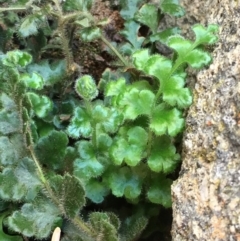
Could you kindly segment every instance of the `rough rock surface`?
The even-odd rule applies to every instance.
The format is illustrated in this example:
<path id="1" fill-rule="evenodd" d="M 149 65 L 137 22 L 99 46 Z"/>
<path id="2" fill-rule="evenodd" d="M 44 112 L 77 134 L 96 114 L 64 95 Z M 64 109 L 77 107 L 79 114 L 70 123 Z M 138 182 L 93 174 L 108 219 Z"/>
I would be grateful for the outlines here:
<path id="1" fill-rule="evenodd" d="M 183 19 L 177 20 L 177 24 L 187 31 L 188 25 L 197 22 L 204 24 L 216 24 L 220 25 L 219 41 L 213 49 L 213 62 L 209 68 L 198 73 L 195 77 L 193 91 L 194 103 L 189 110 L 187 120 L 187 127 L 184 138 L 183 149 L 183 162 L 179 179 L 172 185 L 173 213 L 172 241 L 240 241 L 240 7 L 235 6 L 237 1 L 231 0 L 182 0 L 181 4 L 185 6 L 187 14 Z M 170 18 L 167 22 L 171 24 Z"/>

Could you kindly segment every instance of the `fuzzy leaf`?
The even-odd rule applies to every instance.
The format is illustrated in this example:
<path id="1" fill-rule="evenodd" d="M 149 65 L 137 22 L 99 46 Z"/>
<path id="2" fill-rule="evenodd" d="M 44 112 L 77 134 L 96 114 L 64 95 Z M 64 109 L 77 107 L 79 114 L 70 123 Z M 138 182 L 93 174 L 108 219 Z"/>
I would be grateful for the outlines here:
<path id="1" fill-rule="evenodd" d="M 102 203 L 104 201 L 104 197 L 108 195 L 109 191 L 109 190 L 104 183 L 100 182 L 99 180 L 91 179 L 86 185 L 85 187 L 86 191 L 86 197 L 90 199 L 93 202 L 99 204 L 97 203 Z"/>
<path id="2" fill-rule="evenodd" d="M 182 17 L 185 13 L 185 12 L 184 8 L 179 5 L 179 1 L 177 0 L 162 0 L 160 5 L 160 9 L 161 9 L 163 13 L 166 13 L 176 17 Z"/>
<path id="3" fill-rule="evenodd" d="M 17 106 L 14 101 L 10 96 L 3 92 L 0 95 L 0 107 L 1 107 L 7 111 L 9 112 L 14 111 L 18 110 L 17 109 Z"/>
<path id="4" fill-rule="evenodd" d="M 104 179 L 108 184 L 112 191 L 113 195 L 117 196 L 115 197 L 120 197 L 124 196 L 128 199 L 134 199 L 138 197 L 141 193 L 141 189 L 142 183 L 138 176 L 132 172 L 132 171 L 129 167 L 125 166 L 115 170 L 111 170 L 108 174 Z"/>
<path id="5" fill-rule="evenodd" d="M 146 63 L 149 58 L 149 53 L 148 49 L 141 49 L 136 51 L 135 51 L 132 56 L 133 60 L 133 62 L 136 68 L 140 70 L 144 70 L 145 66 Z"/>
<path id="6" fill-rule="evenodd" d="M 1 93 L 0 96 L 0 103 L 2 107 L 2 109 L 0 109 L 0 133 L 2 133 L 4 135 L 10 134 L 15 132 L 19 132 L 21 128 L 20 124 L 21 122 L 19 117 L 19 113 L 17 111 L 17 107 L 12 99 L 4 93 Z"/>
<path id="7" fill-rule="evenodd" d="M 27 96 L 31 103 L 33 109 L 35 113 L 39 118 L 43 118 L 47 116 L 52 109 L 53 107 L 52 101 L 46 96 L 39 96 L 39 95 L 32 92 L 28 92 L 27 95 Z"/>
<path id="8" fill-rule="evenodd" d="M 125 92 L 123 96 L 119 102 L 119 105 L 123 107 L 124 109 L 124 113 L 125 119 L 129 119 L 132 120 L 136 119 L 138 116 L 143 115 L 150 115 L 151 108 L 153 104 L 155 97 L 154 93 L 149 90 L 139 90 L 135 88 L 133 88 L 128 91 Z"/>
<path id="9" fill-rule="evenodd" d="M 95 40 L 101 37 L 101 33 L 100 28 L 96 27 L 87 27 L 89 28 L 84 28 L 79 31 L 80 36 L 83 41 L 90 42 Z"/>
<path id="10" fill-rule="evenodd" d="M 92 118 L 97 122 L 95 123 L 100 123 L 106 120 L 108 116 L 108 108 L 107 108 L 104 106 L 100 104 L 99 104 L 95 106 L 94 105 L 92 112 Z"/>
<path id="11" fill-rule="evenodd" d="M 3 61 L 3 64 L 7 66 L 14 67 L 20 66 L 22 67 L 26 67 L 32 60 L 32 59 L 31 55 L 26 52 L 18 50 L 14 50 L 12 51 L 8 51 L 6 55 L 6 57 Z"/>
<path id="12" fill-rule="evenodd" d="M 147 144 L 148 136 L 147 132 L 141 127 L 137 126 L 134 127 L 128 130 L 127 134 L 128 136 L 128 142 L 131 144 L 133 144 L 141 146 L 145 146 Z"/>
<path id="13" fill-rule="evenodd" d="M 0 164 L 4 166 L 11 165 L 16 163 L 24 156 L 25 152 L 25 148 L 23 138 L 21 134 L 17 134 L 19 135 L 12 135 L 9 137 L 5 136 L 1 136 L 0 139 Z"/>
<path id="14" fill-rule="evenodd" d="M 153 203 L 162 205 L 166 208 L 172 207 L 170 206 L 172 205 L 171 198 L 171 188 L 172 180 L 168 179 L 164 177 L 161 177 L 153 183 L 147 193 L 147 195 L 148 199 Z"/>
<path id="15" fill-rule="evenodd" d="M 192 27 L 192 28 L 196 36 L 196 38 L 195 43 L 200 44 L 213 44 L 217 42 L 218 41 L 218 37 L 215 34 L 218 32 L 219 28 L 217 25 L 208 25 L 208 27 L 206 28 L 200 24 L 197 24 Z"/>
<path id="16" fill-rule="evenodd" d="M 121 226 L 121 236 L 120 241 L 128 241 L 137 240 L 143 230 L 144 230 L 148 223 L 148 219 L 144 217 L 139 217 L 137 214 L 136 216 L 132 216 L 128 218 L 125 220 L 124 221 Z"/>
<path id="17" fill-rule="evenodd" d="M 88 234 L 87 236 L 85 232 L 80 230 L 79 228 L 74 225 L 71 224 L 73 223 L 69 220 L 66 220 L 63 225 L 62 230 L 64 232 L 64 236 L 62 238 L 61 236 L 61 241 L 93 241 L 93 238 L 90 238 Z M 78 218 L 82 221 L 83 221 L 80 217 Z"/>
<path id="18" fill-rule="evenodd" d="M 98 93 L 97 87 L 95 82 L 93 78 L 89 75 L 84 75 L 76 80 L 75 89 L 78 95 L 85 100 L 89 101 L 92 100 L 97 97 Z"/>
<path id="19" fill-rule="evenodd" d="M 60 81 L 65 77 L 66 71 L 66 61 L 64 60 L 54 61 L 54 62 L 50 64 L 48 60 L 41 60 L 43 61 L 39 61 L 36 65 L 36 63 L 31 64 L 27 67 L 27 71 L 31 74 L 32 73 L 36 73 L 40 75 L 43 79 L 46 86 L 52 85 Z"/>
<path id="20" fill-rule="evenodd" d="M 172 28 L 168 28 L 160 32 L 158 32 L 154 34 L 150 35 L 150 41 L 153 42 L 158 41 L 164 44 L 168 44 L 167 43 L 168 38 L 174 35 L 180 34 L 180 29 L 176 27 Z"/>
<path id="21" fill-rule="evenodd" d="M 151 4 L 144 4 L 136 13 L 134 18 L 139 22 L 147 26 L 151 29 L 152 33 L 156 33 L 158 26 L 158 10 L 156 6 Z"/>
<path id="22" fill-rule="evenodd" d="M 102 154 L 104 154 L 108 155 L 110 146 L 111 146 L 113 141 L 112 142 L 112 138 L 109 135 L 104 133 L 101 133 L 97 135 L 97 147 L 98 151 Z"/>
<path id="23" fill-rule="evenodd" d="M 124 25 L 124 28 L 121 32 L 121 33 L 129 42 L 132 46 L 132 52 L 134 52 L 136 50 L 140 49 L 143 42 L 145 38 L 143 37 L 139 37 L 138 34 L 140 28 L 140 24 L 139 24 L 132 20 L 128 20 L 130 21 L 126 21 Z"/>
<path id="24" fill-rule="evenodd" d="M 41 186 L 41 182 L 36 171 L 36 167 L 34 163 L 31 159 L 27 158 L 23 158 L 25 159 L 19 160 L 18 165 L 14 168 L 4 168 L 2 172 L 0 174 L 0 181 L 1 185 L 0 192 L 0 197 L 5 200 L 12 200 L 16 201 L 25 200 L 33 200 L 36 196 Z"/>
<path id="25" fill-rule="evenodd" d="M 165 108 L 165 104 L 159 104 L 154 110 L 152 118 L 150 123 L 150 127 L 155 134 L 157 135 L 161 135 L 168 134 L 171 136 L 175 136 L 180 132 L 181 132 L 184 126 L 184 120 L 181 116 L 181 112 L 177 109 L 176 108 L 170 109 Z"/>
<path id="26" fill-rule="evenodd" d="M 101 175 L 102 174 L 104 170 L 104 166 L 96 159 L 96 151 L 90 142 L 86 141 L 80 141 L 78 144 L 78 151 L 80 155 L 81 158 L 77 158 L 74 162 L 74 175 L 78 177 L 79 179 L 84 180 L 88 180 L 93 177 L 97 177 Z"/>
<path id="27" fill-rule="evenodd" d="M 154 140 L 152 148 L 151 153 L 148 160 L 148 165 L 152 171 L 157 172 L 169 173 L 175 169 L 179 159 L 180 159 L 180 156 L 176 153 L 176 149 L 171 140 L 172 139 L 167 136 L 161 136 L 163 137 L 159 137 Z"/>
<path id="28" fill-rule="evenodd" d="M 183 37 L 179 35 L 174 35 L 176 36 L 171 36 L 168 41 L 168 46 L 172 48 L 178 53 L 178 57 L 182 59 L 183 60 L 186 55 L 188 55 L 190 51 L 194 48 L 193 43 L 192 41 L 188 40 L 187 40 Z"/>
<path id="29" fill-rule="evenodd" d="M 87 111 L 80 107 L 78 107 L 74 110 L 74 114 L 71 120 L 71 122 L 67 129 L 67 132 L 70 137 L 74 138 L 78 138 L 81 136 L 85 137 L 86 138 L 91 136 L 92 129 L 91 124 L 91 117 Z"/>
<path id="30" fill-rule="evenodd" d="M 200 49 L 194 49 L 194 47 L 196 47 L 191 41 L 187 40 L 180 36 L 173 36 L 169 38 L 168 42 L 168 46 L 174 49 L 178 53 L 178 57 L 177 61 L 181 62 L 185 62 L 189 64 L 191 67 L 196 68 L 201 68 L 205 65 L 208 65 L 211 61 L 212 59 L 210 55 L 206 52 Z"/>
<path id="31" fill-rule="evenodd" d="M 123 78 L 121 78 L 115 81 L 111 81 L 108 83 L 107 84 L 105 90 L 105 95 L 108 96 L 116 96 L 123 92 L 124 90 L 125 92 L 126 86 L 126 80 Z"/>
<path id="32" fill-rule="evenodd" d="M 128 143 L 124 138 L 120 138 L 116 140 L 115 140 L 111 148 L 110 149 L 110 156 L 111 156 L 113 161 L 115 165 L 121 165 L 126 155 L 126 151 L 128 147 Z"/>
<path id="33" fill-rule="evenodd" d="M 98 159 L 92 159 L 88 160 L 77 158 L 74 162 L 74 175 L 84 182 L 86 182 L 91 178 L 97 177 L 101 175 L 102 175 L 103 171 L 104 171 L 104 167 L 101 163 L 96 160 Z"/>
<path id="34" fill-rule="evenodd" d="M 63 163 L 65 152 L 67 147 L 68 141 L 67 135 L 63 132 L 61 131 L 57 131 L 53 130 L 47 135 L 40 138 L 36 144 L 35 148 L 36 154 L 38 157 L 41 163 L 45 165 L 49 168 L 54 170 L 58 170 L 62 168 L 63 167 Z"/>
<path id="35" fill-rule="evenodd" d="M 212 60 L 211 55 L 204 51 L 199 49 L 194 49 L 186 56 L 184 60 L 193 68 L 200 69 L 207 65 L 209 65 Z"/>
<path id="36" fill-rule="evenodd" d="M 7 218 L 7 223 L 10 228 L 16 232 L 21 233 L 27 237 L 31 237 L 35 236 L 38 239 L 45 239 L 50 235 L 51 231 L 55 226 L 57 222 L 61 221 L 59 209 L 55 206 L 48 200 L 42 198 L 38 198 L 35 203 L 25 203 L 22 207 L 20 211 L 15 211 L 11 216 Z"/>
<path id="37" fill-rule="evenodd" d="M 128 19 L 132 19 L 134 17 L 135 11 L 136 13 L 138 9 L 138 5 L 143 1 L 141 0 L 121 0 L 121 9 L 120 13 L 122 17 L 126 20 Z"/>
<path id="38" fill-rule="evenodd" d="M 93 229 L 98 233 L 97 237 L 95 237 L 96 240 L 113 241 L 118 241 L 119 239 L 118 240 L 117 230 L 120 225 L 120 223 L 119 219 L 112 213 L 94 212 L 89 215 L 89 220 Z"/>
<path id="39" fill-rule="evenodd" d="M 36 35 L 38 32 L 38 26 L 40 26 L 41 22 L 43 22 L 44 19 L 40 16 L 33 14 L 31 15 L 29 15 L 25 18 L 20 27 L 19 30 L 20 35 L 24 38 L 29 37 L 31 35 Z"/>
<path id="40" fill-rule="evenodd" d="M 79 11 L 89 11 L 91 9 L 92 3 L 94 1 L 90 0 L 65 0 L 63 3 L 63 9 L 66 11 L 70 11 L 70 12 L 78 10 Z"/>
<path id="41" fill-rule="evenodd" d="M 160 81 L 160 83 L 165 80 L 167 81 L 171 72 L 172 68 L 172 61 L 160 55 L 152 55 L 147 61 L 145 65 L 144 71 L 148 74 L 157 77 Z"/>
<path id="42" fill-rule="evenodd" d="M 192 96 L 189 89 L 188 88 L 184 88 L 185 82 L 184 78 L 181 78 L 183 77 L 179 75 L 175 75 L 170 78 L 170 79 L 166 81 L 164 80 L 160 81 L 161 85 L 161 91 L 163 94 L 163 100 L 170 105 L 173 106 L 177 105 L 180 108 L 185 108 L 190 106 L 192 102 Z"/>
<path id="43" fill-rule="evenodd" d="M 107 112 L 107 114 L 105 118 L 98 122 L 99 116 L 97 119 L 97 117 L 94 113 L 98 113 L 94 111 L 97 110 L 94 108 L 93 112 L 93 117 L 96 123 L 98 123 L 97 125 L 101 126 L 101 128 L 103 128 L 105 132 L 110 133 L 114 133 L 118 130 L 119 126 L 123 123 L 124 117 L 123 115 L 118 109 L 114 108 L 106 108 Z"/>
<path id="44" fill-rule="evenodd" d="M 3 229 L 3 221 L 5 217 L 6 215 L 7 217 L 7 213 L 1 213 L 0 218 L 0 240 L 3 241 L 23 241 L 23 238 L 22 237 L 17 235 L 17 236 L 15 235 L 13 236 L 5 233 Z"/>
<path id="45" fill-rule="evenodd" d="M 53 127 L 52 123 L 48 123 L 40 119 L 36 119 L 34 122 L 35 126 L 36 124 L 37 135 L 37 139 L 45 136 L 49 135 L 51 131 L 55 130 L 54 125 Z"/>
<path id="46" fill-rule="evenodd" d="M 110 149 L 110 154 L 113 161 L 115 165 L 121 165 L 123 161 L 123 160 L 130 166 L 135 166 L 142 160 L 144 152 L 145 147 L 147 143 L 148 137 L 147 133 L 142 127 L 136 126 L 127 131 L 127 139 L 121 138 L 116 138 L 113 144 Z"/>
<path id="47" fill-rule="evenodd" d="M 41 75 L 38 74 L 33 72 L 31 75 L 30 75 L 26 73 L 21 74 L 20 76 L 20 80 L 24 83 L 27 88 L 33 88 L 31 89 L 41 90 L 43 88 L 44 82 L 44 81 Z"/>
<path id="48" fill-rule="evenodd" d="M 60 200 L 62 206 L 68 218 L 74 218 L 79 212 L 82 209 L 85 204 L 85 192 L 83 187 L 80 181 L 75 177 L 68 174 L 67 174 L 63 176 L 63 177 L 59 175 L 54 176 L 50 181 L 52 187 L 58 200 Z"/>

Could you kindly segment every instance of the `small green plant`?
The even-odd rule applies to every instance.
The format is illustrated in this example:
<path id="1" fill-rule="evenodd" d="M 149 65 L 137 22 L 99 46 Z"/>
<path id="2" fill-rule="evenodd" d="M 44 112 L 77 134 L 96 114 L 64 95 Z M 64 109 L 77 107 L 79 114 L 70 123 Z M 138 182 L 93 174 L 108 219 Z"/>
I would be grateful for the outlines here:
<path id="1" fill-rule="evenodd" d="M 28 1 L 20 0 L 17 4 L 1 1 L 7 6 L 0 9 L 2 13 L 1 31 L 3 36 L 0 42 L 1 53 L 0 60 L 0 219 L 1 223 L 0 240 L 18 241 L 49 238 L 55 227 L 62 227 L 62 241 L 97 241 L 106 240 L 127 241 L 140 240 L 141 233 L 147 227 L 144 237 L 148 237 L 154 228 L 154 218 L 163 208 L 171 208 L 171 199 L 170 188 L 172 181 L 171 175 L 179 164 L 180 156 L 176 147 L 176 141 L 184 129 L 184 110 L 192 104 L 192 94 L 185 84 L 187 75 L 186 70 L 187 66 L 200 69 L 210 64 L 212 58 L 204 49 L 204 45 L 216 43 L 217 25 L 202 26 L 198 24 L 191 27 L 195 34 L 195 40 L 188 40 L 181 36 L 178 28 L 159 29 L 159 23 L 164 13 L 179 17 L 184 15 L 184 10 L 176 0 L 162 0 L 157 5 L 142 0 L 134 1 L 122 0 L 116 3 L 124 23 L 121 33 L 123 40 L 119 43 L 111 41 L 108 35 L 110 19 L 98 20 L 92 13 L 92 6 L 98 2 L 77 0 Z M 75 61 L 72 48 L 72 40 L 77 37 L 79 43 L 97 41 L 100 45 L 104 43 L 113 60 L 102 74 L 101 80 L 95 79 L 91 72 L 83 74 L 81 65 Z M 161 42 L 169 51 L 167 57 L 157 52 L 157 46 Z M 48 50 L 53 51 L 58 50 L 57 60 L 44 57 Z M 18 36 L 18 44 L 24 50 L 11 50 L 15 36 Z M 147 29 L 147 34 L 141 35 L 140 30 L 144 25 Z M 118 200 L 125 204 L 118 206 Z"/>

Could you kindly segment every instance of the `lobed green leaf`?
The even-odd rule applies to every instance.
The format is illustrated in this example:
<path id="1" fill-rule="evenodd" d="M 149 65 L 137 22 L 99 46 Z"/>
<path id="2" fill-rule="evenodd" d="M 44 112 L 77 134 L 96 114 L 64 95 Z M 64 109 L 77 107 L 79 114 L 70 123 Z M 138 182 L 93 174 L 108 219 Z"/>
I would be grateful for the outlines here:
<path id="1" fill-rule="evenodd" d="M 155 139 L 152 146 L 151 153 L 147 161 L 148 165 L 152 171 L 156 172 L 160 172 L 167 173 L 174 171 L 178 162 L 180 158 L 179 154 L 176 153 L 176 149 L 174 145 L 172 143 L 172 139 L 167 136 L 162 136 Z"/>
<path id="2" fill-rule="evenodd" d="M 123 78 L 121 78 L 115 81 L 109 81 L 106 86 L 105 89 L 105 95 L 108 96 L 117 96 L 122 93 L 126 90 L 126 80 Z"/>
<path id="3" fill-rule="evenodd" d="M 167 45 L 168 38 L 172 36 L 180 34 L 180 29 L 178 27 L 174 27 L 172 28 L 168 28 L 162 31 L 158 32 L 154 34 L 151 34 L 149 38 L 151 42 L 159 41 L 160 42 Z"/>
<path id="4" fill-rule="evenodd" d="M 2 108 L 4 109 L 0 110 L 0 133 L 4 135 L 15 133 L 20 131 L 21 129 L 21 122 L 19 117 L 19 113 L 15 110 L 7 110 L 6 108 Z"/>
<path id="5" fill-rule="evenodd" d="M 24 144 L 23 136 L 20 134 L 14 134 L 16 135 L 12 135 L 9 137 L 5 136 L 1 136 L 0 139 L 0 164 L 4 166 L 12 165 L 17 163 L 26 153 L 24 152 L 26 152 Z"/>
<path id="6" fill-rule="evenodd" d="M 27 95 L 28 98 L 36 115 L 40 118 L 43 118 L 47 116 L 53 108 L 53 104 L 51 100 L 46 96 L 41 96 L 32 92 L 28 92 Z"/>
<path id="7" fill-rule="evenodd" d="M 139 237 L 142 232 L 146 227 L 148 223 L 148 219 L 145 217 L 137 215 L 135 215 L 130 217 L 129 217 L 122 223 L 120 233 L 121 236 L 120 241 L 130 241 L 135 240 Z"/>
<path id="8" fill-rule="evenodd" d="M 37 63 L 33 63 L 27 66 L 27 72 L 31 74 L 36 73 L 43 77 L 44 83 L 44 85 L 49 86 L 54 84 L 60 81 L 65 77 L 66 73 L 66 61 L 64 60 L 53 61 L 52 63 L 49 63 L 49 60 L 42 60 Z"/>
<path id="9" fill-rule="evenodd" d="M 153 92 L 149 90 L 139 90 L 135 88 L 130 89 L 124 93 L 120 101 L 119 100 L 119 104 L 124 110 L 124 115 L 125 119 L 135 120 L 138 116 L 143 115 L 150 115 L 152 105 L 153 105 L 155 98 L 155 96 Z"/>
<path id="10" fill-rule="evenodd" d="M 185 13 L 185 12 L 184 8 L 179 5 L 179 1 L 177 0 L 162 0 L 160 4 L 160 8 L 164 14 L 165 13 L 166 13 L 176 17 L 182 17 Z"/>
<path id="11" fill-rule="evenodd" d="M 140 70 L 144 70 L 145 66 L 146 63 L 150 56 L 149 54 L 149 50 L 147 49 L 139 49 L 141 50 L 137 50 L 132 54 L 133 62 L 136 68 Z"/>
<path id="12" fill-rule="evenodd" d="M 41 186 L 41 182 L 38 176 L 34 162 L 30 159 L 29 158 L 25 158 L 21 160 L 19 160 L 18 164 L 15 168 L 11 167 L 7 167 L 3 169 L 3 170 L 0 174 L 0 181 L 1 185 L 0 192 L 0 197 L 5 200 L 11 200 L 18 201 L 22 200 L 29 201 L 33 200 L 37 195 Z"/>
<path id="13" fill-rule="evenodd" d="M 162 205 L 166 208 L 167 208 L 171 207 L 172 203 L 171 198 L 171 188 L 172 180 L 169 179 L 164 177 L 160 177 L 159 179 L 154 181 L 155 182 L 151 184 L 151 186 L 148 191 L 147 194 L 148 199 L 153 203 Z"/>
<path id="14" fill-rule="evenodd" d="M 83 41 L 90 42 L 95 40 L 101 37 L 101 32 L 100 28 L 96 27 L 86 27 L 82 29 L 79 32 L 80 36 Z"/>
<path id="15" fill-rule="evenodd" d="M 59 210 L 56 206 L 51 203 L 50 200 L 39 198 L 33 203 L 26 203 L 22 206 L 20 211 L 15 211 L 12 215 L 7 218 L 7 224 L 10 228 L 16 232 L 21 233 L 27 237 L 31 237 L 35 236 L 38 239 L 43 239 L 47 238 L 50 234 L 52 229 L 56 226 L 57 223 L 61 221 Z"/>
<path id="16" fill-rule="evenodd" d="M 51 178 L 50 182 L 56 197 L 60 200 L 60 202 L 65 214 L 68 218 L 73 218 L 77 216 L 85 204 L 85 192 L 82 184 L 79 179 L 75 177 L 68 174 L 63 175 L 65 176 L 55 175 L 55 176 Z"/>
<path id="17" fill-rule="evenodd" d="M 108 187 L 106 187 L 105 183 L 104 183 L 99 180 L 91 179 L 86 185 L 85 187 L 86 191 L 86 197 L 90 199 L 93 202 L 98 204 L 103 202 L 104 201 L 104 197 L 108 195 L 109 194 L 109 190 Z"/>
<path id="18" fill-rule="evenodd" d="M 132 172 L 130 168 L 126 166 L 122 167 L 115 170 L 110 170 L 109 173 L 104 176 L 104 179 L 108 184 L 111 189 L 113 194 L 117 197 L 121 197 L 125 196 L 128 199 L 136 199 L 141 194 L 141 190 L 142 182 L 138 176 Z"/>
<path id="19" fill-rule="evenodd" d="M 163 100 L 167 103 L 172 106 L 177 106 L 180 108 L 185 108 L 189 107 L 192 103 L 192 96 L 190 91 L 188 88 L 184 88 L 185 82 L 184 78 L 181 75 L 177 74 L 172 76 L 171 77 L 171 78 L 167 80 L 161 80 L 160 82 L 161 86 L 160 88 L 163 95 Z"/>
<path id="20" fill-rule="evenodd" d="M 218 41 L 218 37 L 216 35 L 219 29 L 218 25 L 211 24 L 206 28 L 200 24 L 197 24 L 192 27 L 192 28 L 196 36 L 195 44 L 196 42 L 198 45 L 203 44 L 213 44 L 217 42 Z"/>
<path id="21" fill-rule="evenodd" d="M 3 58 L 3 64 L 10 67 L 16 67 L 20 66 L 21 67 L 25 67 L 29 64 L 31 63 L 32 59 L 31 55 L 26 52 L 18 50 L 14 50 L 12 51 L 8 51 L 4 60 Z"/>
<path id="22" fill-rule="evenodd" d="M 94 238 L 97 240 L 112 241 L 119 241 L 117 231 L 120 225 L 120 222 L 116 215 L 115 215 L 112 213 L 94 212 L 89 215 L 89 221 L 93 229 L 96 230 L 97 235 L 98 236 Z"/>
<path id="23" fill-rule="evenodd" d="M 150 127 L 155 134 L 158 135 L 162 135 L 167 134 L 171 136 L 175 136 L 183 130 L 184 124 L 184 120 L 181 116 L 181 112 L 178 109 L 174 108 L 170 109 L 166 108 L 164 104 L 160 104 L 154 109 L 152 117 L 150 124 Z"/>
<path id="24" fill-rule="evenodd" d="M 103 172 L 105 168 L 97 159 L 96 156 L 96 151 L 90 141 L 79 141 L 77 147 L 78 145 L 78 151 L 80 155 L 80 158 L 77 158 L 74 162 L 74 175 L 78 177 L 80 179 L 86 181 L 90 179 L 91 178 L 100 176 Z"/>
<path id="25" fill-rule="evenodd" d="M 31 88 L 33 89 L 40 90 L 42 89 L 44 85 L 44 81 L 41 75 L 38 74 L 33 72 L 31 75 L 26 73 L 21 74 L 20 76 L 20 80 L 24 83 L 27 88 Z"/>
<path id="26" fill-rule="evenodd" d="M 43 23 L 45 20 L 43 16 L 36 14 L 30 14 L 32 15 L 28 15 L 21 24 L 19 30 L 20 35 L 25 38 L 30 36 L 31 35 L 36 35 L 38 33 L 38 29 L 41 23 Z"/>
<path id="27" fill-rule="evenodd" d="M 131 45 L 131 49 L 130 50 L 132 54 L 135 50 L 136 50 L 140 49 L 145 38 L 143 37 L 138 36 L 138 33 L 140 28 L 140 24 L 132 20 L 127 20 L 124 25 L 124 29 L 121 32 L 121 33 Z"/>
<path id="28" fill-rule="evenodd" d="M 78 138 L 81 136 L 85 137 L 86 138 L 90 137 L 92 132 L 91 121 L 91 117 L 89 113 L 87 111 L 80 107 L 76 107 L 75 111 L 74 109 L 74 114 L 71 120 L 70 124 L 67 129 L 67 132 L 70 137 L 74 138 Z"/>
<path id="29" fill-rule="evenodd" d="M 152 75 L 156 77 L 160 80 L 160 82 L 165 80 L 167 81 L 172 70 L 172 61 L 169 59 L 160 55 L 156 55 L 153 55 L 147 59 L 147 61 L 144 67 L 144 70 L 147 74 Z"/>
<path id="30" fill-rule="evenodd" d="M 4 230 L 3 229 L 3 221 L 5 217 L 6 217 L 8 213 L 7 212 L 5 213 L 1 213 L 0 218 L 0 240 L 5 241 L 23 241 L 23 238 L 22 237 L 18 235 L 13 235 L 15 236 L 7 234 L 6 234 Z"/>
<path id="31" fill-rule="evenodd" d="M 135 13 L 137 12 L 139 4 L 143 1 L 141 0 L 121 0 L 121 9 L 120 13 L 122 17 L 126 20 L 128 19 L 132 19 L 133 18 Z"/>
<path id="32" fill-rule="evenodd" d="M 151 4 L 144 4 L 136 13 L 134 17 L 134 19 L 143 24 L 149 27 L 151 30 L 153 34 L 157 32 L 158 26 L 158 22 L 159 17 L 158 10 L 156 6 Z"/>
<path id="33" fill-rule="evenodd" d="M 66 134 L 65 133 L 61 131 L 56 131 L 54 130 L 49 132 L 46 136 L 41 137 L 37 142 L 35 146 L 35 151 L 38 158 L 41 163 L 45 165 L 49 168 L 55 170 L 60 170 L 63 168 L 64 162 L 63 164 L 66 149 L 67 147 L 68 142 L 68 138 Z"/>
<path id="34" fill-rule="evenodd" d="M 197 44 L 193 43 L 190 41 L 185 39 L 181 36 L 173 36 L 169 38 L 168 42 L 168 46 L 174 49 L 178 54 L 178 60 L 177 58 L 178 63 L 188 63 L 191 67 L 196 68 L 201 68 L 206 65 L 210 63 L 212 59 L 210 55 L 206 52 L 200 49 L 195 49 L 197 46 Z"/>
<path id="35" fill-rule="evenodd" d="M 141 161 L 145 154 L 144 152 L 148 139 L 148 135 L 146 131 L 141 127 L 137 126 L 134 127 L 127 130 L 126 137 L 119 137 L 115 138 L 111 147 L 110 148 L 110 155 L 115 165 L 121 165 L 124 160 L 129 166 L 135 166 Z"/>

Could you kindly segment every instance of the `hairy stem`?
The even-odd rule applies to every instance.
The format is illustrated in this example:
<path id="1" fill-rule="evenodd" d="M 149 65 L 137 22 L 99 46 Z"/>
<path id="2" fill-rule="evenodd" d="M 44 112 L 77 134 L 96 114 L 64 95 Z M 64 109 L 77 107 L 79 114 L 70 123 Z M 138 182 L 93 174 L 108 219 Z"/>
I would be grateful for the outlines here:
<path id="1" fill-rule="evenodd" d="M 48 182 L 43 173 L 42 169 L 36 156 L 34 150 L 33 145 L 32 145 L 28 147 L 30 154 L 33 160 L 34 161 L 38 171 L 38 174 L 47 191 L 49 196 L 54 203 L 59 207 L 61 207 L 61 204 L 59 200 L 54 194 Z M 70 219 L 75 226 L 77 227 L 89 236 L 91 237 L 93 236 L 95 232 L 90 228 L 77 216 L 73 219 Z M 63 214 L 65 218 L 69 219 L 64 210 L 64 209 L 61 208 L 62 214 Z M 28 129 L 28 133 L 31 138 L 31 131 L 29 127 Z"/>
<path id="2" fill-rule="evenodd" d="M 62 13 L 62 9 L 60 5 L 58 0 L 52 0 L 52 1 L 55 5 L 57 9 L 58 12 L 61 13 Z"/>
<path id="3" fill-rule="evenodd" d="M 115 47 L 102 35 L 101 36 L 101 40 L 112 50 L 121 61 L 124 65 L 124 66 L 128 66 L 129 64 L 127 62 Z"/>

